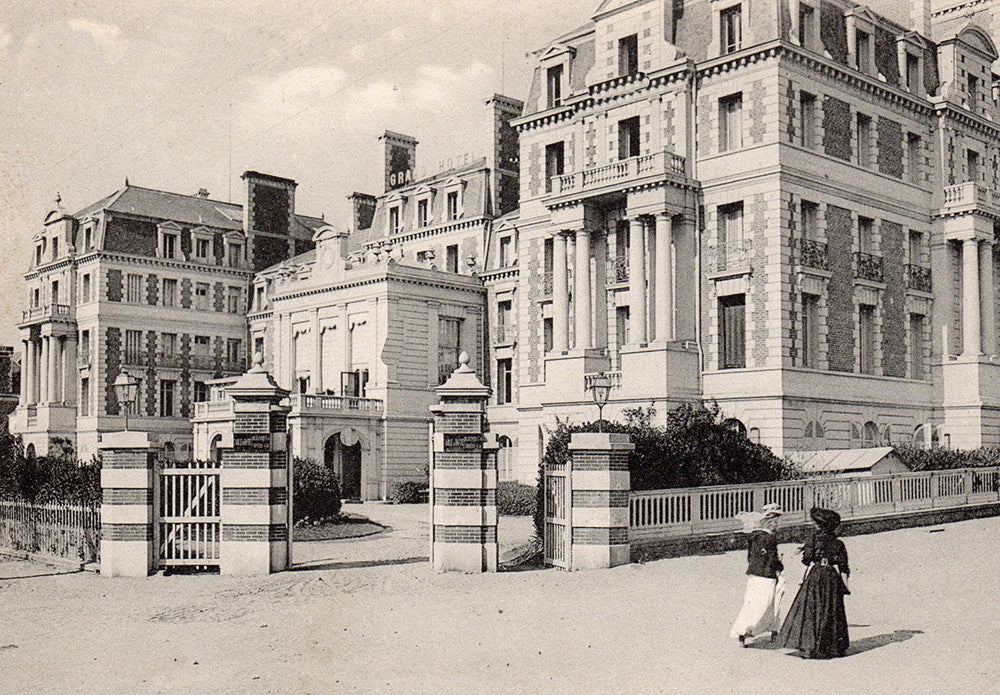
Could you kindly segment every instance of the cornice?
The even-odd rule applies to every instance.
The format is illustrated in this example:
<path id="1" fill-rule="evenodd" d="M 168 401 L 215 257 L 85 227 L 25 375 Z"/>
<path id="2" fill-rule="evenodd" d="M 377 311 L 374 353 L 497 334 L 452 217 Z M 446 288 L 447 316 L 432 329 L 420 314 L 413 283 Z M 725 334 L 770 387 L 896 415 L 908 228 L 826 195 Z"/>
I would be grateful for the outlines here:
<path id="1" fill-rule="evenodd" d="M 253 271 L 246 269 L 236 269 L 223 266 L 199 264 L 174 259 L 170 259 L 122 254 L 104 251 L 98 251 L 94 253 L 101 260 L 123 263 L 130 263 L 140 265 L 148 265 L 183 270 L 197 271 L 203 273 L 216 274 L 243 277 L 249 278 L 253 276 Z"/>
<path id="2" fill-rule="evenodd" d="M 985 119 L 950 101 L 942 101 L 934 104 L 935 114 L 939 117 L 945 117 L 956 121 L 964 125 L 994 138 L 1000 138 L 1000 125 Z"/>
<path id="3" fill-rule="evenodd" d="M 395 243 L 405 243 L 414 240 L 451 232 L 481 224 L 488 223 L 492 218 L 482 215 L 471 218 L 455 220 L 442 225 L 431 226 L 390 236 L 386 239 L 380 239 L 367 242 L 364 246 L 369 247 L 378 246 L 386 242 Z"/>
<path id="4" fill-rule="evenodd" d="M 394 282 L 398 283 L 455 290 L 481 294 L 487 290 L 481 283 L 476 285 L 454 282 L 444 279 L 436 280 L 407 276 L 393 275 L 389 273 L 381 274 L 338 283 L 275 295 L 270 298 L 271 303 L 311 296 L 358 287 Z"/>

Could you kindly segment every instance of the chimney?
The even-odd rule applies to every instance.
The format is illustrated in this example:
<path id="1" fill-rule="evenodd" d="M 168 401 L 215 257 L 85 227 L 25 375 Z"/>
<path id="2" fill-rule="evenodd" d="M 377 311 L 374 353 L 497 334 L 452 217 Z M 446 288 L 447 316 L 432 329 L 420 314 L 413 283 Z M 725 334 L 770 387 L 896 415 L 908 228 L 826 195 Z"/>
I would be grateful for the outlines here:
<path id="1" fill-rule="evenodd" d="M 930 40 L 932 31 L 931 24 L 931 0 L 910 0 L 910 23 L 912 30 L 917 32 Z"/>
<path id="2" fill-rule="evenodd" d="M 509 122 L 522 114 L 523 102 L 513 98 L 497 94 L 487 100 L 489 127 L 488 137 L 491 145 L 488 156 L 493 192 L 492 198 L 495 214 L 502 215 L 518 207 L 519 203 L 519 135 Z"/>
<path id="3" fill-rule="evenodd" d="M 241 177 L 245 183 L 245 194 L 243 210 L 243 228 L 248 240 L 248 257 L 255 272 L 292 257 L 295 253 L 294 241 L 292 235 L 294 224 L 296 181 L 254 171 L 245 171 Z"/>
<path id="4" fill-rule="evenodd" d="M 208 199 L 210 195 L 208 189 L 204 188 L 200 188 L 197 193 L 197 198 Z"/>
<path id="5" fill-rule="evenodd" d="M 367 193 L 354 192 L 348 198 L 351 208 L 351 233 L 371 228 L 376 205 L 376 197 Z"/>
<path id="6" fill-rule="evenodd" d="M 413 137 L 389 131 L 385 132 L 379 139 L 384 142 L 385 181 L 385 192 L 407 185 L 412 182 L 416 166 L 415 158 L 418 141 Z"/>

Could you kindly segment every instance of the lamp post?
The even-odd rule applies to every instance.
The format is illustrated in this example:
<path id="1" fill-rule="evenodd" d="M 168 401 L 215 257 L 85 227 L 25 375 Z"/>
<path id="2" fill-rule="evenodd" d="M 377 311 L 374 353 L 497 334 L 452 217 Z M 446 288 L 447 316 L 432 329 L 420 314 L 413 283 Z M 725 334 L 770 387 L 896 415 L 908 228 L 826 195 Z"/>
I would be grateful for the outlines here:
<path id="1" fill-rule="evenodd" d="M 599 432 L 603 432 L 603 408 L 607 403 L 612 385 L 610 378 L 604 371 L 590 376 L 586 387 L 590 390 L 594 402 L 597 406 L 599 410 L 599 415 L 598 424 Z"/>
<path id="2" fill-rule="evenodd" d="M 138 380 L 126 372 L 121 371 L 113 383 L 113 387 L 115 391 L 116 397 L 119 403 L 123 404 L 125 421 L 124 426 L 126 432 L 128 429 L 128 412 L 131 405 L 135 400 L 137 394 L 138 384 Z"/>

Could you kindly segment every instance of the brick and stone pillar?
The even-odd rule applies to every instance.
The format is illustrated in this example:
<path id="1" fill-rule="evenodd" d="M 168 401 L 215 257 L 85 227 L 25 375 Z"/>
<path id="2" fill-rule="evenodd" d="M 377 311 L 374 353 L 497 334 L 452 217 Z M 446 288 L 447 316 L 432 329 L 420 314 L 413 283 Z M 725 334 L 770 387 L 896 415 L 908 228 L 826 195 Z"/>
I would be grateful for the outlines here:
<path id="1" fill-rule="evenodd" d="M 497 478 L 495 441 L 487 442 L 485 412 L 490 389 L 482 384 L 468 365 L 469 355 L 464 352 L 460 356 L 460 365 L 443 385 L 436 389 L 441 402 L 431 407 L 434 417 L 433 457 L 431 464 L 431 557 L 434 568 L 437 572 L 456 571 L 472 573 L 496 571 L 498 566 L 496 489 Z"/>
<path id="2" fill-rule="evenodd" d="M 973 356 L 981 354 L 981 328 L 979 262 L 979 240 L 974 237 L 963 240 L 962 252 L 963 258 L 963 354 L 967 356 Z"/>
<path id="3" fill-rule="evenodd" d="M 99 452 L 102 463 L 101 474 L 102 499 L 101 512 L 100 571 L 102 575 L 111 576 L 144 577 L 155 569 L 157 560 L 154 541 L 156 520 L 154 511 L 155 455 L 145 432 L 123 431 L 103 434 Z"/>
<path id="4" fill-rule="evenodd" d="M 221 521 L 220 574 L 259 575 L 287 569 L 291 564 L 291 469 L 288 448 L 287 421 L 288 406 L 281 403 L 290 392 L 279 387 L 262 366 L 260 353 L 255 353 L 253 367 L 226 391 L 233 400 L 233 446 L 222 450 L 220 478 L 221 492 Z"/>
<path id="5" fill-rule="evenodd" d="M 984 354 L 989 355 L 996 354 L 997 350 L 995 307 L 994 297 L 996 290 L 994 283 L 994 271 L 993 242 L 983 241 L 980 246 L 979 262 L 980 266 L 979 272 L 982 325 L 982 349 Z"/>
<path id="6" fill-rule="evenodd" d="M 655 223 L 655 290 L 659 301 L 654 302 L 655 312 L 655 340 L 660 341 L 674 340 L 674 327 L 673 323 L 674 305 L 674 288 L 672 252 L 672 238 L 671 219 L 669 214 L 664 212 L 657 215 Z"/>
<path id="7" fill-rule="evenodd" d="M 591 292 L 592 288 L 590 266 L 591 235 L 589 230 L 584 228 L 576 231 L 575 282 L 574 300 L 575 304 L 575 347 L 579 349 L 588 349 L 593 348 L 591 322 Z"/>
<path id="8" fill-rule="evenodd" d="M 629 250 L 629 286 L 628 295 L 629 301 L 630 343 L 643 344 L 647 342 L 646 313 L 647 303 L 645 281 L 645 226 L 642 217 L 633 217 L 629 222 L 630 245 Z"/>
<path id="9" fill-rule="evenodd" d="M 553 246 L 553 352 L 560 354 L 568 350 L 568 328 L 569 306 L 567 268 L 567 242 L 565 234 L 561 232 L 554 235 Z"/>
<path id="10" fill-rule="evenodd" d="M 627 434 L 607 433 L 573 433 L 568 447 L 571 458 L 571 533 L 570 570 L 614 567 L 629 562 L 629 516 L 628 499 L 630 488 L 628 457 L 634 447 Z"/>

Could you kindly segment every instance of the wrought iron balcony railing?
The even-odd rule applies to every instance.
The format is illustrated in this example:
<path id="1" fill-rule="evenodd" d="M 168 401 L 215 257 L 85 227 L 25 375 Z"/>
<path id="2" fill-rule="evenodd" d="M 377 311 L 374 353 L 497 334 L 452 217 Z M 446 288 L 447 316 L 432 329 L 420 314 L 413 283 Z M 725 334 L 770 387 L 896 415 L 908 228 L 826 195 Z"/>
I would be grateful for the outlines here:
<path id="1" fill-rule="evenodd" d="M 882 257 L 866 253 L 855 252 L 854 256 L 855 264 L 855 277 L 861 279 L 876 282 L 883 282 L 883 261 Z"/>
<path id="2" fill-rule="evenodd" d="M 906 288 L 931 294 L 932 290 L 931 272 L 929 268 L 917 265 L 906 264 Z"/>
<path id="3" fill-rule="evenodd" d="M 629 279 L 629 265 L 627 255 L 622 255 L 609 260 L 607 268 L 607 280 L 608 284 L 628 283 Z"/>
<path id="4" fill-rule="evenodd" d="M 827 247 L 828 244 L 808 239 L 802 239 L 800 242 L 798 260 L 800 265 L 806 267 L 823 270 L 829 270 Z"/>
<path id="5" fill-rule="evenodd" d="M 716 270 L 721 271 L 732 270 L 749 266 L 750 254 L 752 247 L 750 241 L 739 241 L 731 243 L 721 242 L 717 245 L 716 258 Z"/>

